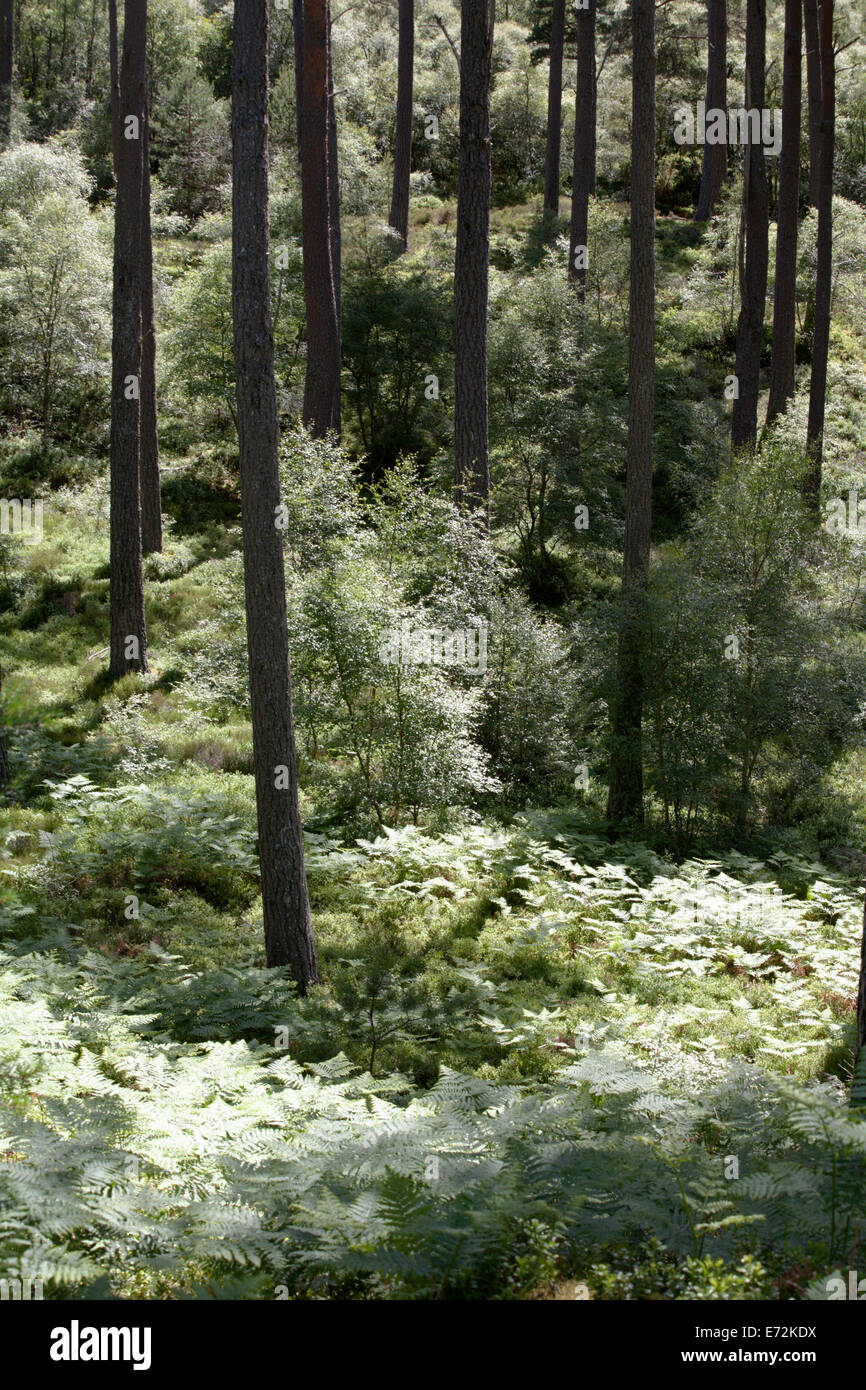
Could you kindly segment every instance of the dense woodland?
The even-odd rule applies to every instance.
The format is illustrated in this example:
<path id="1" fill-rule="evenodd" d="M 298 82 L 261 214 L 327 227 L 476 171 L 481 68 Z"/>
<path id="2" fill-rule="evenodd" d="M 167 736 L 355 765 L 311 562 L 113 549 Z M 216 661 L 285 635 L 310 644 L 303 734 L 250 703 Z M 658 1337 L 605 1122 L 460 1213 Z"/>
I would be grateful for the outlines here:
<path id="1" fill-rule="evenodd" d="M 866 1204 L 866 457 L 866 7 L 857 0 L 246 0 L 0 0 L 0 1282 L 52 1298 L 834 1300 L 862 1261 Z"/>

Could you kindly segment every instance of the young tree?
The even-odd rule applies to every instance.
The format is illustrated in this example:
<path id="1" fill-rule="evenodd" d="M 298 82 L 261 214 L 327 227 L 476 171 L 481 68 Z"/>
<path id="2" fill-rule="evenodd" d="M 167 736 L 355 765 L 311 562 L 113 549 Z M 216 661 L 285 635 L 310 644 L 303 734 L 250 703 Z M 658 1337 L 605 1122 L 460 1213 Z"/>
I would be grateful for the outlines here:
<path id="1" fill-rule="evenodd" d="M 303 410 L 304 422 L 317 437 L 340 429 L 340 396 L 341 352 L 335 267 L 332 173 L 333 153 L 329 136 L 330 114 L 329 48 L 330 44 L 329 0 L 307 0 L 304 8 L 301 134 L 302 216 L 304 274 L 307 321 L 307 366 Z"/>
<path id="2" fill-rule="evenodd" d="M 147 671 L 141 529 L 140 468 L 141 295 L 142 276 L 141 251 L 143 216 L 143 137 L 146 118 L 146 62 L 147 0 L 126 0 L 120 82 L 121 132 L 118 154 L 114 251 L 110 476 L 110 672 L 116 679 L 133 670 Z"/>
<path id="3" fill-rule="evenodd" d="M 481 509 L 486 517 L 489 501 L 489 463 L 487 363 L 489 228 L 491 180 L 490 127 L 490 88 L 495 0 L 464 0 L 461 11 L 460 109 L 460 136 L 455 274 L 455 400 L 454 417 L 455 495 L 458 505 Z"/>
<path id="4" fill-rule="evenodd" d="M 795 379 L 796 313 L 796 281 L 799 214 L 800 147 L 802 84 L 802 0 L 785 0 L 785 18 L 782 107 L 782 144 L 780 158 L 773 324 L 773 340 L 767 420 L 768 425 L 783 411 L 794 393 Z"/>
<path id="5" fill-rule="evenodd" d="M 706 97 L 706 109 L 727 110 L 727 0 L 707 0 L 708 42 Z M 727 168 L 727 144 L 710 144 L 705 142 L 703 149 L 702 177 L 694 221 L 708 221 L 719 199 Z"/>
<path id="6" fill-rule="evenodd" d="M 835 137 L 835 59 L 833 30 L 834 0 L 822 0 L 820 15 L 821 111 L 820 176 L 818 194 L 818 217 L 814 325 L 807 436 L 807 446 L 811 461 L 806 483 L 807 501 L 814 514 L 819 515 L 823 452 L 823 440 L 829 343 L 832 284 L 832 214 Z"/>
<path id="7" fill-rule="evenodd" d="M 399 21 L 397 98 L 393 185 L 389 224 L 397 233 L 405 247 L 408 241 L 413 105 L 414 53 L 414 0 L 398 0 Z"/>
<path id="8" fill-rule="evenodd" d="M 5 147 L 9 140 L 11 132 L 14 61 L 14 0 L 0 0 L 0 148 Z"/>
<path id="9" fill-rule="evenodd" d="M 612 824 L 643 818 L 642 718 L 643 714 L 643 655 L 652 507 L 654 409 L 655 261 L 655 197 L 656 75 L 654 0 L 632 0 L 632 108 L 629 330 L 629 386 L 625 524 L 622 593 L 622 613 L 619 637 L 616 692 L 611 704 L 611 766 L 607 813 Z"/>
<path id="10" fill-rule="evenodd" d="M 596 190 L 596 71 L 595 16 L 596 0 L 588 0 L 587 7 L 577 10 L 577 67 L 569 263 L 569 277 L 577 283 L 581 297 L 585 287 L 589 200 Z"/>
<path id="11" fill-rule="evenodd" d="M 545 171 L 544 194 L 544 213 L 555 219 L 559 212 L 561 138 L 562 80 L 565 21 L 565 0 L 553 0 L 550 42 L 548 104 Z"/>
<path id="12" fill-rule="evenodd" d="M 268 0 L 246 0 L 234 10 L 232 97 L 233 200 L 232 219 L 234 348 L 237 373 L 237 402 L 247 634 L 264 926 L 268 966 L 288 966 L 302 993 L 318 976 L 312 935 L 299 804 L 289 658 L 284 560 L 280 529 L 279 442 L 270 297 L 268 163 Z M 321 65 L 321 124 L 324 138 L 327 60 Z"/>
<path id="13" fill-rule="evenodd" d="M 737 387 L 732 416 L 732 447 L 738 449 L 754 447 L 757 431 L 757 414 L 768 270 L 769 196 L 765 157 L 761 134 L 750 124 L 744 149 L 744 210 L 745 264 L 741 276 L 741 304 L 738 322 L 735 371 Z M 766 0 L 747 0 L 745 108 L 761 112 L 765 105 Z"/>
<path id="14" fill-rule="evenodd" d="M 803 23 L 805 40 L 807 83 L 809 149 L 809 205 L 817 208 L 820 176 L 821 122 L 821 67 L 819 22 L 820 0 L 803 0 Z"/>

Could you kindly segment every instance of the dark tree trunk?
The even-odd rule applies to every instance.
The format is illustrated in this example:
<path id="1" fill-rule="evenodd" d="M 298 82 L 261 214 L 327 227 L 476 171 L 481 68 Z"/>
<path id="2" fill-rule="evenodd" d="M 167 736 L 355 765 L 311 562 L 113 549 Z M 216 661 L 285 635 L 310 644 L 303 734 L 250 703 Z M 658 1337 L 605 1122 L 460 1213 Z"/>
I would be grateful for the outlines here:
<path id="1" fill-rule="evenodd" d="M 622 614 L 618 650 L 617 689 L 611 704 L 611 772 L 607 812 L 612 824 L 643 818 L 643 761 L 642 757 L 643 659 L 647 585 L 651 532 L 654 416 L 655 252 L 655 142 L 656 120 L 655 91 L 655 0 L 632 0 L 632 119 L 629 322 L 629 388 L 626 499 L 622 595 Z"/>
<path id="2" fill-rule="evenodd" d="M 276 524 L 279 506 L 279 443 L 270 294 L 268 203 L 268 0 L 246 0 L 235 8 L 232 83 L 233 202 L 232 224 L 233 312 L 247 632 L 262 894 L 268 966 L 288 966 L 301 991 L 318 978 L 305 872 L 298 792 L 290 675 L 284 562 L 281 534 Z M 322 66 L 322 137 L 326 114 L 325 61 Z"/>
<path id="3" fill-rule="evenodd" d="M 342 243 L 338 144 L 333 67 L 333 46 L 330 40 L 331 29 L 329 20 L 328 76 L 328 187 L 331 248 L 337 319 L 338 341 L 341 347 L 342 276 Z"/>
<path id="4" fill-rule="evenodd" d="M 578 256 L 578 248 L 586 248 L 588 239 L 588 219 L 589 199 L 595 193 L 596 177 L 596 103 L 595 0 L 589 0 L 588 9 L 577 10 L 577 68 L 569 262 L 569 278 L 577 282 L 580 295 L 584 293 L 586 272 L 583 255 Z"/>
<path id="5" fill-rule="evenodd" d="M 304 0 L 293 0 L 293 27 L 295 79 L 296 125 L 296 135 L 299 161 L 301 157 L 301 137 L 303 94 L 303 44 Z"/>
<path id="6" fill-rule="evenodd" d="M 110 498 L 110 670 L 115 679 L 131 671 L 147 671 L 146 635 L 142 565 L 140 479 L 140 426 L 143 155 L 146 112 L 146 38 L 147 0 L 126 0 L 122 60 L 120 66 L 120 113 L 123 130 L 119 143 L 115 220 L 113 302 Z M 132 116 L 138 124 L 135 130 L 130 120 Z"/>
<path id="7" fill-rule="evenodd" d="M 109 41 L 110 95 L 110 113 L 114 182 L 118 177 L 120 130 L 120 94 L 118 21 L 117 0 L 108 0 Z"/>
<path id="8" fill-rule="evenodd" d="M 141 269 L 142 279 L 141 428 L 140 480 L 142 525 L 142 553 L 146 554 L 162 551 L 162 523 L 156 387 L 156 339 L 155 335 L 150 173 L 149 110 L 143 132 L 143 172 Z"/>
<path id="9" fill-rule="evenodd" d="M 455 497 L 458 504 L 487 514 L 489 503 L 487 339 L 490 195 L 491 188 L 490 91 L 494 13 L 493 0 L 463 0 L 461 13 L 460 132 L 455 281 L 455 411 L 454 415 Z"/>
<path id="10" fill-rule="evenodd" d="M 6 147 L 11 135 L 13 83 L 14 69 L 14 0 L 0 0 L 0 148 Z"/>
<path id="11" fill-rule="evenodd" d="M 340 388 L 341 352 L 333 238 L 332 196 L 333 158 L 330 147 L 329 56 L 329 0 L 307 0 L 304 9 L 303 46 L 303 93 L 301 123 L 302 207 L 304 273 L 307 331 L 307 361 L 303 413 L 304 422 L 316 437 L 340 430 Z"/>
<path id="12" fill-rule="evenodd" d="M 756 142 L 751 142 L 752 129 L 750 125 L 744 150 L 745 266 L 741 282 L 741 305 L 738 323 L 735 372 L 739 392 L 733 403 L 732 426 L 732 448 L 752 448 L 756 440 L 761 358 L 768 272 L 769 200 L 764 148 L 760 136 Z M 765 105 L 766 0 L 747 0 L 746 61 L 746 108 L 762 111 Z"/>
<path id="13" fill-rule="evenodd" d="M 809 205 L 818 208 L 820 175 L 821 123 L 821 69 L 819 20 L 820 0 L 803 0 L 803 16 L 806 56 L 810 176 L 809 181 Z"/>
<path id="14" fill-rule="evenodd" d="M 780 159 L 773 325 L 773 344 L 767 417 L 768 424 L 784 411 L 795 387 L 796 309 L 796 284 L 799 208 L 801 104 L 802 98 L 802 0 L 785 0 L 785 24 L 782 111 L 782 145 Z"/>
<path id="15" fill-rule="evenodd" d="M 408 241 L 413 109 L 414 49 L 414 0 L 399 0 L 398 76 L 393 186 L 389 224 L 397 233 L 405 247 Z"/>
<path id="16" fill-rule="evenodd" d="M 832 280 L 832 213 L 835 134 L 835 58 L 833 46 L 833 0 L 822 0 L 820 15 L 821 88 L 822 92 L 820 160 L 814 326 L 807 436 L 810 464 L 806 486 L 807 501 L 813 513 L 819 515 L 823 452 L 823 440 L 829 346 Z"/>
<path id="17" fill-rule="evenodd" d="M 565 0 L 553 0 L 550 46 L 546 152 L 544 194 L 544 213 L 556 218 L 559 211 L 561 139 L 562 79 L 565 20 Z"/>
<path id="18" fill-rule="evenodd" d="M 706 87 L 706 109 L 727 110 L 727 0 L 707 0 L 708 34 L 707 80 Z M 727 166 L 727 144 L 709 144 L 705 142 L 703 148 L 702 176 L 695 216 L 696 221 L 708 221 L 719 200 Z"/>

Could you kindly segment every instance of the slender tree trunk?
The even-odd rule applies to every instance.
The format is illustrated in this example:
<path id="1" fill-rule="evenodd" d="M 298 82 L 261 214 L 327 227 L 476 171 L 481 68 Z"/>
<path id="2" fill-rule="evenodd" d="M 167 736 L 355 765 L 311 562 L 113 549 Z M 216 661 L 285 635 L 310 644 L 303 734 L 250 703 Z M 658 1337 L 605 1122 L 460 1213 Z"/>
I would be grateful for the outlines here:
<path id="1" fill-rule="evenodd" d="M 303 89 L 301 136 L 303 253 L 307 330 L 307 362 L 303 412 L 304 422 L 316 437 L 340 430 L 340 388 L 341 352 L 333 238 L 332 196 L 332 171 L 333 153 L 330 148 L 329 57 L 329 0 L 305 0 L 303 40 Z"/>
<path id="2" fill-rule="evenodd" d="M 393 185 L 389 224 L 397 233 L 405 248 L 408 240 L 413 110 L 414 49 L 414 0 L 399 0 L 398 76 Z"/>
<path id="3" fill-rule="evenodd" d="M 821 70 L 819 22 L 820 0 L 803 0 L 807 82 L 809 147 L 809 205 L 817 208 L 820 178 L 821 121 Z"/>
<path id="4" fill-rule="evenodd" d="M 577 68 L 569 262 L 569 278 L 576 282 L 581 298 L 585 291 L 589 200 L 595 192 L 596 174 L 596 106 L 595 0 L 588 0 L 588 7 L 577 11 Z"/>
<path id="5" fill-rule="evenodd" d="M 5 721 L 3 717 L 2 705 L 0 708 L 0 790 L 8 785 L 11 778 L 6 737 Z M 0 692 L 2 692 L 4 673 L 0 666 Z"/>
<path id="6" fill-rule="evenodd" d="M 565 0 L 553 0 L 550 46 L 546 152 L 544 192 L 544 213 L 554 218 L 558 217 L 560 189 L 562 81 L 565 17 Z"/>
<path id="7" fill-rule="evenodd" d="M 146 40 L 147 0 L 126 0 L 120 82 L 120 115 L 124 129 L 119 143 L 115 219 L 113 304 L 110 497 L 110 672 L 116 679 L 131 671 L 147 671 L 147 652 L 142 565 L 140 480 L 140 426 L 143 155 L 146 114 Z"/>
<path id="8" fill-rule="evenodd" d="M 782 107 L 782 144 L 780 161 L 774 296 L 773 341 L 767 421 L 768 425 L 784 411 L 795 389 L 796 309 L 796 280 L 799 213 L 800 146 L 802 88 L 802 0 L 785 0 L 785 24 Z"/>
<path id="9" fill-rule="evenodd" d="M 337 318 L 338 340 L 341 346 L 342 289 L 342 244 L 339 163 L 333 63 L 333 46 L 330 40 L 331 24 L 329 19 L 328 76 L 328 184 L 329 214 L 332 260 Z"/>
<path id="10" fill-rule="evenodd" d="M 141 433 L 140 479 L 142 524 L 142 552 L 146 554 L 162 551 L 162 521 L 156 387 L 156 339 L 155 332 L 150 170 L 149 109 L 143 133 L 142 259 L 141 264 L 142 284 Z"/>
<path id="11" fill-rule="evenodd" d="M 463 0 L 461 13 L 460 138 L 455 275 L 455 411 L 454 416 L 455 498 L 459 506 L 479 509 L 486 518 L 489 504 L 487 333 L 490 194 L 491 189 L 490 88 L 494 18 L 493 0 Z"/>
<path id="12" fill-rule="evenodd" d="M 281 533 L 276 525 L 279 507 L 279 446 L 270 291 L 268 205 L 268 0 L 246 0 L 235 8 L 232 83 L 233 204 L 232 225 L 233 311 L 247 634 L 264 926 L 268 966 L 288 966 L 302 993 L 318 977 L 306 882 L 297 779 L 290 673 L 285 576 Z M 323 149 L 326 117 L 326 60 L 321 67 Z"/>
<path id="13" fill-rule="evenodd" d="M 708 34 L 708 49 L 706 95 L 706 109 L 727 110 L 727 0 L 707 0 Z M 705 142 L 703 148 L 702 176 L 695 216 L 696 221 L 708 221 L 719 200 L 727 169 L 727 144 L 709 144 Z"/>
<path id="14" fill-rule="evenodd" d="M 11 135 L 14 64 L 14 0 L 0 0 L 0 149 L 8 144 Z"/>
<path id="15" fill-rule="evenodd" d="M 738 323 L 735 371 L 738 391 L 733 403 L 732 426 L 732 448 L 753 448 L 756 439 L 761 357 L 768 273 L 769 199 L 764 149 L 759 132 L 757 141 L 752 142 L 753 131 L 750 125 L 744 152 L 745 246 L 745 268 L 741 289 L 741 305 Z M 766 0 L 747 0 L 746 61 L 746 107 L 761 112 L 765 105 Z"/>
<path id="16" fill-rule="evenodd" d="M 655 0 L 632 0 L 632 120 L 629 325 L 629 389 L 626 498 L 621 624 L 618 651 L 617 688 L 611 704 L 611 772 L 607 812 L 613 825 L 643 817 L 643 760 L 642 753 L 643 665 L 647 586 L 651 531 L 654 417 L 655 253 L 655 144 L 656 122 L 655 85 Z"/>
<path id="17" fill-rule="evenodd" d="M 303 94 L 303 37 L 304 15 L 304 0 L 293 0 L 293 23 L 296 113 L 296 135 L 299 161 L 301 157 L 301 137 Z"/>
<path id="18" fill-rule="evenodd" d="M 833 45 L 834 0 L 822 0 L 820 16 L 820 46 L 822 95 L 820 160 L 814 326 L 807 436 L 810 465 L 806 486 L 807 501 L 814 515 L 819 515 L 823 454 L 823 443 L 830 328 L 832 280 L 832 214 L 835 135 L 835 57 Z"/>
<path id="19" fill-rule="evenodd" d="M 110 91 L 110 114 L 113 166 L 115 183 L 118 177 L 120 130 L 120 90 L 118 22 L 117 0 L 108 0 L 109 41 Z"/>

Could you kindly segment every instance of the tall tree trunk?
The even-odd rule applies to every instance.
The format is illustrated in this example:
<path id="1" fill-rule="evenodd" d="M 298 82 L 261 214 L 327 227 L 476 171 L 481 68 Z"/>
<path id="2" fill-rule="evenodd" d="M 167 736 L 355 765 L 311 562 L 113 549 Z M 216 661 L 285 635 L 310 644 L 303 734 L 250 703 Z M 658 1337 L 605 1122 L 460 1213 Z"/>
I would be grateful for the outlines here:
<path id="1" fill-rule="evenodd" d="M 767 421 L 768 425 L 784 410 L 795 389 L 796 309 L 796 285 L 799 207 L 801 106 L 802 96 L 802 0 L 785 0 L 785 23 L 782 106 L 782 145 L 780 157 L 773 326 L 773 341 Z"/>
<path id="2" fill-rule="evenodd" d="M 11 135 L 14 64 L 14 0 L 0 0 L 0 149 L 8 144 Z"/>
<path id="3" fill-rule="evenodd" d="M 307 359 L 303 414 L 304 422 L 316 437 L 340 430 L 340 388 L 341 352 L 333 238 L 332 197 L 332 152 L 330 148 L 329 55 L 329 0 L 306 0 L 304 9 L 301 138 L 303 254 L 307 331 Z"/>
<path id="4" fill-rule="evenodd" d="M 708 44 L 706 94 L 706 111 L 713 109 L 727 111 L 727 0 L 707 0 Z M 718 203 L 727 168 L 727 144 L 709 144 L 705 142 L 703 148 L 702 177 L 694 221 L 708 221 Z"/>
<path id="5" fill-rule="evenodd" d="M 303 36 L 304 14 L 304 0 L 293 0 L 293 28 L 294 50 L 295 85 L 296 123 L 296 135 L 299 161 L 301 157 L 301 137 L 303 94 Z"/>
<path id="6" fill-rule="evenodd" d="M 569 278 L 576 282 L 581 296 L 584 292 L 586 276 L 585 251 L 588 240 L 588 219 L 589 199 L 595 193 L 596 177 L 596 105 L 595 0 L 588 0 L 588 7 L 576 11 L 577 29 L 577 66 L 571 215 L 570 226 Z"/>
<path id="7" fill-rule="evenodd" d="M 408 242 L 411 160 L 413 115 L 414 43 L 414 0 L 399 0 L 398 74 L 393 186 L 389 224 L 397 233 L 405 248 Z"/>
<path id="8" fill-rule="evenodd" d="M 553 0 L 550 46 L 546 153 L 544 191 L 544 213 L 556 219 L 559 211 L 561 139 L 562 79 L 565 20 L 565 0 Z"/>
<path id="9" fill-rule="evenodd" d="M 654 419 L 655 251 L 655 144 L 656 122 L 655 83 L 655 0 L 632 0 L 632 111 L 629 328 L 629 389 L 626 499 L 621 623 L 618 649 L 617 690 L 611 705 L 611 772 L 607 811 L 611 823 L 643 819 L 643 762 L 642 753 L 643 665 L 647 584 L 651 534 Z"/>
<path id="10" fill-rule="evenodd" d="M 832 280 L 832 213 L 835 136 L 835 59 L 833 44 L 834 0 L 822 0 L 820 15 L 820 45 L 822 101 L 821 112 L 820 178 L 819 184 L 814 326 L 807 436 L 810 465 L 806 485 L 807 501 L 813 514 L 819 515 L 823 454 L 823 442 L 829 345 Z"/>
<path id="11" fill-rule="evenodd" d="M 463 0 L 461 12 L 460 131 L 455 279 L 455 409 L 454 413 L 455 497 L 458 505 L 488 513 L 489 493 L 487 337 L 490 194 L 491 189 L 490 94 L 494 16 L 494 0 Z"/>
<path id="12" fill-rule="evenodd" d="M 299 804 L 291 690 L 284 562 L 281 534 L 276 524 L 279 507 L 279 439 L 270 294 L 268 205 L 268 0 L 246 0 L 235 8 L 232 80 L 233 206 L 232 217 L 233 312 L 247 633 L 264 928 L 268 966 L 288 966 L 302 993 L 318 976 L 312 935 Z M 326 121 L 326 60 L 321 66 L 323 147 Z"/>
<path id="13" fill-rule="evenodd" d="M 733 403 L 732 426 L 732 448 L 739 449 L 753 447 L 756 439 L 761 357 L 768 273 L 769 199 L 764 149 L 759 132 L 757 141 L 752 141 L 753 129 L 750 125 L 744 150 L 745 266 L 741 287 L 741 305 L 738 323 L 735 371 L 738 391 Z M 746 108 L 762 112 L 765 104 L 766 0 L 747 0 L 746 61 Z"/>
<path id="14" fill-rule="evenodd" d="M 342 246 L 339 161 L 333 66 L 333 45 L 331 41 L 331 22 L 329 18 L 328 77 L 328 182 L 329 216 L 332 262 L 337 319 L 338 341 L 341 345 L 342 284 Z"/>
<path id="15" fill-rule="evenodd" d="M 121 135 L 120 124 L 120 90 L 118 20 L 117 0 L 108 0 L 109 41 L 110 95 L 110 112 L 113 170 L 116 183 L 118 176 L 119 152 Z"/>
<path id="16" fill-rule="evenodd" d="M 142 565 L 140 479 L 140 426 L 143 155 L 146 114 L 146 42 L 147 0 L 126 0 L 120 82 L 120 112 L 123 131 L 119 144 L 114 247 L 110 491 L 110 672 L 116 679 L 129 671 L 148 670 Z"/>
<path id="17" fill-rule="evenodd" d="M 821 69 L 819 20 L 820 0 L 803 0 L 807 82 L 809 147 L 809 205 L 817 208 L 820 178 L 821 121 Z"/>
<path id="18" fill-rule="evenodd" d="M 143 171 L 141 273 L 142 277 L 141 432 L 140 475 L 142 526 L 142 553 L 146 554 L 162 551 L 162 521 L 156 387 L 156 340 L 155 333 L 150 169 L 149 104 L 143 134 Z"/>
<path id="19" fill-rule="evenodd" d="M 11 778 L 6 737 L 5 721 L 3 714 L 2 706 L 0 706 L 0 790 L 8 785 Z M 0 666 L 0 692 L 2 692 L 4 673 Z"/>

